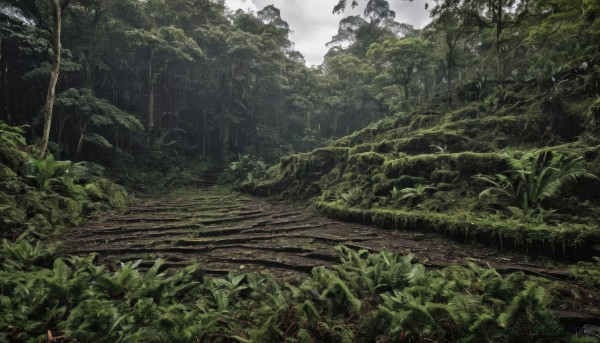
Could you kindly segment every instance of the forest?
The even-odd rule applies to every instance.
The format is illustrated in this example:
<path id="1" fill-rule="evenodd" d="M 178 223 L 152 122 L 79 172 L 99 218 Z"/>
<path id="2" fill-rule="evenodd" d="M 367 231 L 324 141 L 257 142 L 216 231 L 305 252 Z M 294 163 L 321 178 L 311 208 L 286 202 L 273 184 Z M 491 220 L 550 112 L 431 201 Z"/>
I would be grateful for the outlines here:
<path id="1" fill-rule="evenodd" d="M 600 342 L 600 3 L 595 0 L 416 0 L 429 12 L 429 21 L 422 29 L 398 21 L 392 5 L 410 0 L 337 0 L 319 10 L 342 18 L 321 64 L 310 66 L 296 48 L 286 14 L 273 3 L 257 11 L 230 10 L 225 0 L 0 0 L 0 342 Z"/>

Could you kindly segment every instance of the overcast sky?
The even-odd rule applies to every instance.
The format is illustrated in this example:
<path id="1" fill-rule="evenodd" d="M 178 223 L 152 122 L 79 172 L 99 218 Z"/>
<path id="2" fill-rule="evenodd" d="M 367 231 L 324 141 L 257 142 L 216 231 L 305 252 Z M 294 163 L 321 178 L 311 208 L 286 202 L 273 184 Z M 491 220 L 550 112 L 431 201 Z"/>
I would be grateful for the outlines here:
<path id="1" fill-rule="evenodd" d="M 271 4 L 280 9 L 282 19 L 288 22 L 292 31 L 291 38 L 295 45 L 295 49 L 301 52 L 305 57 L 308 65 L 318 65 L 322 63 L 323 57 L 328 49 L 325 45 L 337 32 L 339 21 L 343 18 L 350 15 L 361 14 L 366 0 L 358 1 L 362 5 L 353 10 L 347 9 L 342 15 L 332 14 L 332 10 L 338 0 L 226 0 L 226 5 L 233 10 L 241 9 L 245 11 L 249 9 L 255 11 L 260 10 Z M 429 12 L 425 10 L 425 0 L 408 1 L 390 0 L 390 6 L 396 13 L 396 21 L 410 24 L 417 28 L 421 28 L 429 22 Z"/>

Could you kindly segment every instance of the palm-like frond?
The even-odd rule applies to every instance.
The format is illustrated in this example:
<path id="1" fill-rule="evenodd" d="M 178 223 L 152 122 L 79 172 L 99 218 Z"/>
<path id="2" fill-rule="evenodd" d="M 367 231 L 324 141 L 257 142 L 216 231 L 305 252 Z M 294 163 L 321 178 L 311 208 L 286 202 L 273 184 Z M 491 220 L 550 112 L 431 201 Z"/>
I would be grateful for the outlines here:
<path id="1" fill-rule="evenodd" d="M 48 155 L 45 159 L 41 160 L 31 156 L 27 168 L 27 173 L 29 177 L 35 179 L 41 192 L 49 190 L 50 182 L 54 177 L 63 175 L 68 169 L 72 162 L 69 161 L 56 161 L 52 155 Z"/>
<path id="2" fill-rule="evenodd" d="M 538 154 L 528 153 L 524 154 L 520 159 L 510 159 L 510 169 L 501 174 L 493 176 L 485 175 L 475 175 L 474 179 L 490 185 L 479 194 L 480 198 L 487 197 L 494 195 L 498 196 L 509 206 L 521 208 L 521 214 L 534 214 L 541 211 L 542 203 L 546 200 L 562 195 L 564 190 L 584 179 L 598 179 L 598 177 L 587 171 L 582 165 L 583 159 L 579 157 L 571 157 L 563 155 L 553 155 L 549 150 Z"/>

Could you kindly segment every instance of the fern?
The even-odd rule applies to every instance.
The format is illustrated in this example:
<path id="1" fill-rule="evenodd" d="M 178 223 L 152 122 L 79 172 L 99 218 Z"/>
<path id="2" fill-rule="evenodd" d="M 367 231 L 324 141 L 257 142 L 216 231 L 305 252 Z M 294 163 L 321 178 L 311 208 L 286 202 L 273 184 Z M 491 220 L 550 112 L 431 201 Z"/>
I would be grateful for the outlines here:
<path id="1" fill-rule="evenodd" d="M 26 140 L 24 136 L 26 126 L 17 127 L 8 125 L 5 121 L 0 121 L 0 145 L 4 149 L 10 147 L 16 149 L 20 149 L 26 145 Z"/>
<path id="2" fill-rule="evenodd" d="M 113 145 L 104 137 L 96 133 L 91 132 L 89 133 L 85 133 L 83 136 L 83 140 L 98 147 L 105 149 L 112 149 Z"/>
<path id="3" fill-rule="evenodd" d="M 366 196 L 365 192 L 360 187 L 356 187 L 351 189 L 346 192 L 340 194 L 339 197 L 341 199 L 347 204 L 350 206 L 356 206 L 362 203 Z"/>
<path id="4" fill-rule="evenodd" d="M 500 327 L 492 314 L 485 314 L 485 313 L 478 316 L 478 317 L 468 328 L 469 333 L 465 336 L 467 336 L 465 340 L 468 342 L 479 342 L 484 341 L 488 342 L 499 341 L 503 339 L 502 331 L 506 331 Z"/>
<path id="5" fill-rule="evenodd" d="M 2 239 L 2 248 L 0 252 L 1 261 L 5 269 L 12 270 L 19 270 L 23 267 L 28 268 L 32 266 L 38 265 L 50 257 L 53 251 L 44 247 L 38 242 L 32 244 L 26 241 L 22 241 L 15 243 L 10 243 L 8 240 Z"/>
<path id="6" fill-rule="evenodd" d="M 405 188 L 398 191 L 395 187 L 392 190 L 392 198 L 398 202 L 404 201 L 410 206 L 414 206 L 432 193 L 438 189 L 434 187 L 427 185 L 418 185 L 414 188 Z"/>
<path id="7" fill-rule="evenodd" d="M 76 182 L 89 182 L 93 181 L 94 177 L 98 177 L 102 175 L 104 171 L 104 167 L 92 162 L 83 161 L 83 162 L 72 163 L 69 167 L 66 173 Z"/>
<path id="8" fill-rule="evenodd" d="M 506 328 L 510 325 L 515 323 L 526 324 L 531 324 L 535 323 L 537 326 L 540 322 L 547 321 L 552 321 L 552 315 L 549 311 L 544 310 L 547 299 L 547 294 L 544 288 L 537 284 L 533 283 L 528 283 L 525 288 L 514 297 L 508 306 L 508 307 L 498 318 L 498 323 L 501 327 Z"/>
<path id="9" fill-rule="evenodd" d="M 55 161 L 52 155 L 48 155 L 43 161 L 32 157 L 31 156 L 27 168 L 27 175 L 33 178 L 36 182 L 40 191 L 47 192 L 50 188 L 50 181 L 54 178 L 58 176 L 64 175 L 71 163 L 70 161 Z"/>
<path id="10" fill-rule="evenodd" d="M 578 183 L 583 178 L 599 180 L 597 176 L 586 171 L 582 164 L 582 157 L 568 157 L 564 155 L 554 156 L 549 150 L 535 155 L 531 153 L 524 154 L 520 159 L 511 159 L 510 164 L 511 169 L 495 176 L 479 175 L 475 176 L 476 179 L 491 186 L 480 192 L 480 198 L 496 195 L 505 201 L 508 206 L 513 206 L 521 209 L 520 217 L 532 217 L 540 212 L 544 202 L 560 195 L 571 185 Z"/>
<path id="11" fill-rule="evenodd" d="M 297 287 L 281 283 L 268 276 L 256 274 L 232 273 L 223 278 L 204 277 L 197 266 L 187 267 L 169 276 L 162 272 L 164 261 L 158 260 L 145 273 L 139 270 L 140 261 L 123 263 L 118 271 L 110 272 L 104 267 L 94 265 L 95 256 L 56 258 L 52 266 L 28 264 L 46 253 L 43 246 L 4 242 L 1 253 L 0 288 L 0 332 L 19 332 L 19 340 L 38 341 L 46 339 L 48 330 L 69 341 L 118 342 L 142 341 L 177 342 L 205 341 L 212 342 L 288 341 L 295 342 L 411 341 L 506 341 L 510 339 L 506 326 L 516 322 L 531 322 L 549 327 L 556 324 L 547 306 L 548 294 L 540 284 L 519 272 L 503 277 L 493 270 L 474 266 L 427 270 L 422 265 L 413 263 L 414 255 L 404 256 L 338 247 L 344 261 L 331 269 L 319 267 Z"/>

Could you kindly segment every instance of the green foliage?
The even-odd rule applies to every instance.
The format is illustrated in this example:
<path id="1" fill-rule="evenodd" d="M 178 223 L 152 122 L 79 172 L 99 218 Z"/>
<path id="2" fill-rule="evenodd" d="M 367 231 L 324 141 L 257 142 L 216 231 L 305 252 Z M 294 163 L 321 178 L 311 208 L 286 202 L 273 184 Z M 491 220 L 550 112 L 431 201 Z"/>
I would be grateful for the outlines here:
<path id="1" fill-rule="evenodd" d="M 225 179 L 239 183 L 248 182 L 252 182 L 264 176 L 266 172 L 267 166 L 264 161 L 260 158 L 249 155 L 243 155 L 238 155 L 238 160 L 230 163 L 228 169 L 225 170 Z"/>
<path id="2" fill-rule="evenodd" d="M 34 266 L 38 266 L 49 258 L 54 251 L 45 247 L 39 242 L 32 244 L 24 240 L 16 243 L 11 243 L 3 238 L 2 243 L 2 247 L 0 255 L 1 257 L 0 262 L 5 270 L 11 270 L 15 271 L 24 268 L 28 269 Z"/>
<path id="3" fill-rule="evenodd" d="M 40 191 L 45 192 L 50 191 L 50 181 L 56 181 L 57 177 L 65 175 L 71 163 L 70 161 L 55 161 L 53 155 L 49 155 L 43 160 L 41 160 L 31 157 L 29 162 L 27 175 L 35 180 Z"/>
<path id="4" fill-rule="evenodd" d="M 532 211 L 541 213 L 544 202 L 563 194 L 568 187 L 576 183 L 583 178 L 598 179 L 598 177 L 588 172 L 583 166 L 581 157 L 569 157 L 562 154 L 554 155 L 550 150 L 536 154 L 532 153 L 526 153 L 519 159 L 511 159 L 510 164 L 510 169 L 494 177 L 482 175 L 475 176 L 476 179 L 492 185 L 480 193 L 480 198 L 491 195 L 497 195 L 506 201 L 507 205 L 517 206 L 526 215 Z"/>
<path id="5" fill-rule="evenodd" d="M 402 109 L 411 109 L 412 106 L 409 87 L 419 75 L 426 75 L 431 63 L 432 57 L 431 49 L 433 45 L 432 42 L 422 38 L 410 37 L 406 37 L 402 39 L 391 39 L 371 45 L 367 53 L 367 58 L 374 60 L 380 67 L 381 71 L 379 75 L 375 78 L 374 83 L 379 93 L 378 98 L 384 99 L 393 108 L 397 110 L 400 108 L 394 106 L 394 98 L 398 99 L 402 93 L 404 105 Z M 403 93 L 398 90 L 392 91 L 395 86 L 403 86 Z"/>
<path id="6" fill-rule="evenodd" d="M 532 318 L 549 326 L 556 326 L 555 322 L 547 308 L 548 295 L 543 288 L 519 274 L 503 277 L 494 271 L 471 265 L 467 268 L 455 266 L 440 270 L 427 271 L 422 265 L 412 263 L 413 255 L 399 256 L 386 253 L 370 254 L 366 250 L 356 251 L 343 247 L 337 247 L 343 254 L 342 263 L 329 269 L 315 268 L 310 279 L 301 285 L 296 300 L 300 305 L 301 317 L 309 324 L 311 318 L 341 317 L 339 322 L 359 317 L 363 318 L 353 335 L 357 341 L 398 337 L 409 339 L 455 340 L 474 341 L 486 337 L 491 340 L 507 339 L 507 325 L 514 323 L 533 323 Z M 315 304 L 321 304 L 321 309 L 315 308 Z"/>
<path id="7" fill-rule="evenodd" d="M 35 158 L 27 152 L 34 150 L 31 146 L 27 146 L 20 128 L 12 129 L 6 125 L 0 132 L 15 132 L 12 148 L 0 149 L 5 152 L 11 149 L 24 161 L 12 163 L 4 169 L 5 175 L 0 182 L 0 212 L 3 229 L 0 233 L 1 237 L 43 236 L 65 226 L 79 225 L 90 213 L 103 207 L 124 207 L 130 200 L 124 188 L 102 177 L 104 168 L 94 163 L 84 162 L 56 161 L 52 155 L 48 155 L 42 160 Z"/>
<path id="8" fill-rule="evenodd" d="M 347 191 L 340 194 L 339 194 L 338 198 L 340 199 L 346 204 L 353 207 L 356 206 L 361 205 L 363 201 L 364 201 L 366 196 L 365 192 L 362 188 L 358 187 L 354 187 L 356 188 L 352 188 Z"/>
<path id="9" fill-rule="evenodd" d="M 0 121 L 0 143 L 3 149 L 10 148 L 21 148 L 26 145 L 26 141 L 24 135 L 24 127 L 19 127 L 11 126 L 4 122 L 5 121 Z"/>
<path id="10" fill-rule="evenodd" d="M 70 88 L 58 95 L 56 99 L 56 106 L 64 112 L 71 113 L 73 117 L 76 117 L 81 124 L 79 141 L 77 145 L 77 155 L 81 154 L 83 141 L 104 149 L 110 149 L 114 147 L 105 136 L 97 132 L 92 132 L 91 129 L 104 129 L 108 127 L 119 127 L 134 132 L 144 130 L 141 122 L 131 114 L 121 110 L 104 99 L 95 97 L 90 89 L 80 89 Z"/>
<path id="11" fill-rule="evenodd" d="M 63 336 L 68 340 L 105 342 L 172 341 L 250 342 L 277 341 L 303 342 L 320 341 L 397 341 L 398 337 L 410 339 L 477 341 L 483 337 L 490 340 L 501 341 L 510 338 L 509 326 L 515 323 L 533 323 L 550 327 L 557 325 L 547 307 L 548 293 L 538 284 L 521 273 L 502 276 L 495 271 L 471 265 L 467 267 L 454 266 L 437 270 L 428 270 L 422 265 L 413 262 L 414 255 L 403 256 L 337 247 L 342 256 L 341 263 L 330 268 L 315 267 L 310 277 L 303 279 L 298 287 L 276 281 L 270 276 L 252 273 L 231 273 L 222 278 L 204 277 L 198 266 L 190 266 L 170 274 L 162 272 L 164 261 L 159 260 L 144 273 L 138 269 L 140 261 L 122 264 L 115 273 L 94 264 L 95 256 L 57 258 L 49 266 L 40 265 L 36 256 L 49 256 L 44 248 L 23 243 L 13 244 L 4 241 L 0 256 L 3 265 L 0 271 L 0 340 L 35 341 L 46 338 L 48 330 L 55 336 Z M 541 339 L 533 333 L 526 340 Z"/>
<path id="12" fill-rule="evenodd" d="M 596 243 L 600 238 L 599 234 L 595 226 L 583 224 L 564 223 L 558 228 L 551 224 L 525 222 L 493 216 L 482 216 L 478 213 L 467 212 L 463 210 L 457 213 L 436 212 L 417 207 L 404 209 L 376 208 L 365 209 L 349 208 L 336 202 L 315 202 L 315 208 L 330 217 L 343 220 L 372 224 L 389 229 L 423 231 L 425 227 L 428 232 L 436 232 L 446 237 L 456 237 L 462 240 L 466 239 L 494 245 L 501 249 L 509 245 L 516 250 L 528 251 L 534 248 L 548 255 L 561 256 L 587 256 L 594 251 Z"/>
<path id="13" fill-rule="evenodd" d="M 594 257 L 594 262 L 580 262 L 576 265 L 573 265 L 570 269 L 571 273 L 576 279 L 579 283 L 590 289 L 594 290 L 594 296 L 598 296 L 600 292 L 600 257 Z"/>
<path id="14" fill-rule="evenodd" d="M 27 154 L 22 151 L 26 144 L 24 127 L 19 127 L 11 126 L 0 120 L 0 175 L 9 176 L 15 171 L 19 171 L 27 162 Z"/>
<path id="15" fill-rule="evenodd" d="M 392 199 L 398 202 L 405 202 L 409 204 L 409 206 L 414 206 L 437 190 L 437 188 L 432 186 L 418 184 L 415 188 L 404 188 L 399 190 L 394 186 L 391 193 Z"/>

